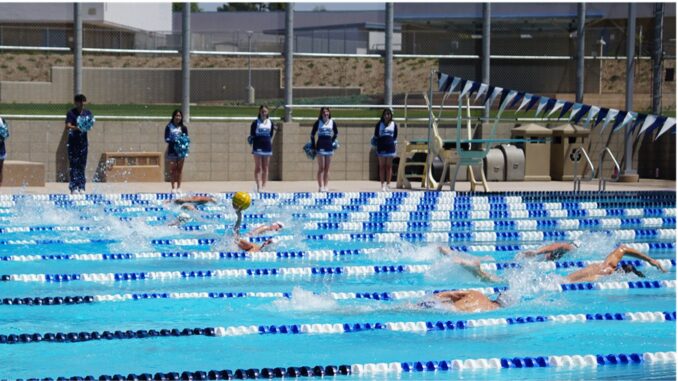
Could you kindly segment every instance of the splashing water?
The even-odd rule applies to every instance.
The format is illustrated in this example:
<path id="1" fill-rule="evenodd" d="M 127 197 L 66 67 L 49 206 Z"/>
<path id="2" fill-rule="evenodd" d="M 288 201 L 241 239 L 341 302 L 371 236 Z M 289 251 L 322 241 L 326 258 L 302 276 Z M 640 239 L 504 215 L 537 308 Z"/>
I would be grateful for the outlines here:
<path id="1" fill-rule="evenodd" d="M 273 306 L 279 311 L 329 311 L 338 309 L 339 306 L 336 300 L 327 295 L 318 295 L 297 286 L 293 290 L 290 298 L 288 299 L 284 298 L 273 301 Z"/>

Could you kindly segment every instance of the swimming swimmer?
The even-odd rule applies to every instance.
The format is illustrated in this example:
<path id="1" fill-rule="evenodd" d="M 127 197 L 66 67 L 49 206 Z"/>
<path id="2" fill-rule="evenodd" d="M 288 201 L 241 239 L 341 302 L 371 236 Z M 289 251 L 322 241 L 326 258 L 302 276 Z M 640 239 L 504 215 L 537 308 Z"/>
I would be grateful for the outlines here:
<path id="1" fill-rule="evenodd" d="M 178 198 L 171 201 L 167 201 L 181 206 L 182 209 L 192 210 L 196 210 L 196 205 L 203 205 L 209 203 L 216 203 L 216 200 L 214 198 L 207 196 L 187 196 L 189 197 Z"/>
<path id="2" fill-rule="evenodd" d="M 454 310 L 466 312 L 477 312 L 490 311 L 509 306 L 509 299 L 505 293 L 500 293 L 495 300 L 491 300 L 487 296 L 476 290 L 456 290 L 454 291 L 445 291 L 434 294 L 435 299 L 438 301 L 440 305 Z"/>
<path id="3" fill-rule="evenodd" d="M 284 226 L 283 222 L 277 221 L 269 225 L 266 225 L 260 226 L 256 228 L 250 232 L 245 235 L 247 236 L 251 236 L 260 235 L 266 232 L 272 231 L 275 232 L 282 230 Z"/>
<path id="4" fill-rule="evenodd" d="M 581 243 L 578 241 L 571 242 L 557 242 L 549 245 L 543 246 L 535 250 L 522 252 L 517 254 L 515 258 L 532 258 L 536 257 L 540 255 L 543 256 L 543 259 L 549 261 L 555 261 L 560 259 L 567 253 L 571 251 L 575 250 L 580 247 Z"/>
<path id="5" fill-rule="evenodd" d="M 272 244 L 276 241 L 272 238 L 267 240 L 260 245 L 251 242 L 245 239 L 241 239 L 237 240 L 238 247 L 242 250 L 248 252 L 258 252 L 262 250 L 263 248 Z"/>
<path id="6" fill-rule="evenodd" d="M 487 282 L 494 283 L 498 283 L 502 281 L 500 277 L 482 270 L 480 266 L 480 259 L 486 259 L 489 257 L 477 257 L 454 251 L 447 247 L 439 246 L 440 253 L 447 257 L 451 258 L 454 263 L 459 265 L 481 280 Z"/>
<path id="7" fill-rule="evenodd" d="M 625 255 L 628 255 L 642 260 L 664 272 L 667 272 L 658 261 L 639 251 L 625 245 L 620 245 L 608 255 L 603 262 L 592 264 L 580 270 L 574 272 L 566 276 L 565 280 L 569 283 L 586 282 L 592 282 L 597 280 L 603 276 L 609 276 L 615 272 L 619 263 Z M 632 264 L 623 265 L 621 270 L 627 273 L 631 272 L 644 278 L 644 274 L 636 269 Z"/>

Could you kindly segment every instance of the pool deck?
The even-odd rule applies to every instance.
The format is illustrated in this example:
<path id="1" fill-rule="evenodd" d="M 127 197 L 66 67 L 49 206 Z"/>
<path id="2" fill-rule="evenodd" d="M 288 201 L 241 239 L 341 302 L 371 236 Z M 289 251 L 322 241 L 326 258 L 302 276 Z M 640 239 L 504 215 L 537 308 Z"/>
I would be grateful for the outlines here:
<path id="1" fill-rule="evenodd" d="M 162 193 L 170 191 L 170 184 L 166 182 L 135 183 L 87 183 L 87 193 Z M 508 191 L 573 191 L 573 181 L 534 182 L 488 182 L 491 192 Z M 205 182 L 186 182 L 182 184 L 182 192 L 187 193 L 195 192 L 208 193 L 244 191 L 254 192 L 254 181 L 207 181 Z M 671 180 L 642 179 L 635 183 L 621 183 L 607 182 L 607 191 L 627 191 L 650 190 L 676 191 L 676 182 Z M 44 187 L 0 187 L 0 194 L 16 193 L 37 194 L 69 194 L 67 183 L 55 183 L 46 183 Z M 267 185 L 266 192 L 317 192 L 317 185 L 315 181 L 272 181 Z M 380 191 L 379 182 L 373 181 L 330 181 L 329 191 L 351 192 Z M 598 181 L 582 182 L 581 191 L 598 191 Z M 457 182 L 456 190 L 462 192 L 470 191 L 470 182 Z M 424 189 L 415 183 L 412 191 L 420 191 Z M 444 190 L 449 190 L 449 186 L 445 186 Z M 400 189 L 391 189 L 396 192 Z"/>

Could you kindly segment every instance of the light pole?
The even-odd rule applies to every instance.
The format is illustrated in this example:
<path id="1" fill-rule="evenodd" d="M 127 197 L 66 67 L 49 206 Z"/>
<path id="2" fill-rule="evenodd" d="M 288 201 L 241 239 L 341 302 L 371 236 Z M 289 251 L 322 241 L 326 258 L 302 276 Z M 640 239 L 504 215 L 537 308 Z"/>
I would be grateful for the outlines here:
<path id="1" fill-rule="evenodd" d="M 251 59 L 251 54 L 252 48 L 251 43 L 252 37 L 254 32 L 250 30 L 247 31 L 248 39 L 248 72 L 247 101 L 250 105 L 255 103 L 255 91 L 252 85 Z"/>
<path id="2" fill-rule="evenodd" d="M 603 57 L 603 49 L 606 44 L 605 40 L 601 37 L 597 42 L 599 46 L 599 58 L 598 56 L 599 62 L 599 94 L 602 94 L 603 70 L 602 55 Z"/>

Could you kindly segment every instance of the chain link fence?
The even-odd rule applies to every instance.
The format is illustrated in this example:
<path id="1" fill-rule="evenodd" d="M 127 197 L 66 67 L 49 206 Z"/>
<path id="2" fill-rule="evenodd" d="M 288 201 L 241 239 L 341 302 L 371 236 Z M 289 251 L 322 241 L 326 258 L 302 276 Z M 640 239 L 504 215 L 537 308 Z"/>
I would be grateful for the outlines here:
<path id="1" fill-rule="evenodd" d="M 83 90 L 94 105 L 128 105 L 147 108 L 157 106 L 164 112 L 180 103 L 181 37 L 178 33 L 127 31 L 87 26 L 83 30 Z M 248 87 L 255 88 L 255 103 L 282 104 L 284 76 L 284 31 L 260 32 L 235 31 L 215 33 L 193 33 L 191 37 L 192 103 L 223 108 L 208 112 L 217 115 L 227 106 L 243 105 L 249 101 Z M 362 27 L 306 29 L 295 31 L 294 103 L 381 103 L 384 89 L 383 32 Z M 63 112 L 64 105 L 70 104 L 73 59 L 71 49 L 73 34 L 71 25 L 29 25 L 0 25 L 0 79 L 0 103 L 18 111 L 30 112 L 30 104 L 42 104 L 46 114 Z M 577 39 L 571 23 L 558 23 L 524 26 L 501 20 L 493 21 L 491 39 L 491 82 L 507 87 L 552 96 L 575 93 L 575 56 Z M 432 69 L 480 81 L 482 37 L 479 23 L 464 25 L 453 24 L 434 28 L 403 26 L 395 32 L 393 90 L 397 100 L 402 93 L 419 94 L 428 90 L 428 76 Z M 625 90 L 625 26 L 612 23 L 596 22 L 586 28 L 585 93 L 589 96 L 600 94 L 608 97 L 594 98 L 605 106 L 623 108 L 618 99 Z M 636 98 L 642 100 L 636 109 L 645 110 L 650 96 L 652 79 L 652 20 L 645 20 L 638 25 L 635 76 Z M 667 18 L 665 24 L 662 80 L 666 106 L 675 108 L 675 19 Z"/>

